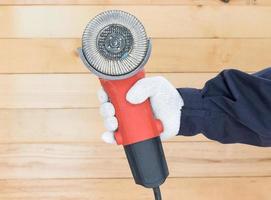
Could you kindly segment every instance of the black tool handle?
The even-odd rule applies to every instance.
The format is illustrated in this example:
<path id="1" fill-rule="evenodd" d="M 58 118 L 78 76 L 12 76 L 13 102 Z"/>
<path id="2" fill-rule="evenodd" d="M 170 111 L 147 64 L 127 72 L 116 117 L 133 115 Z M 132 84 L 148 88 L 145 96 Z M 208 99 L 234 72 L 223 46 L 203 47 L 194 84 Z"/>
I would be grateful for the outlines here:
<path id="1" fill-rule="evenodd" d="M 129 145 L 124 146 L 125 152 L 136 184 L 138 184 L 148 188 L 155 188 L 160 186 L 165 181 L 169 174 L 168 168 L 160 138 L 161 137 L 157 137 Z"/>

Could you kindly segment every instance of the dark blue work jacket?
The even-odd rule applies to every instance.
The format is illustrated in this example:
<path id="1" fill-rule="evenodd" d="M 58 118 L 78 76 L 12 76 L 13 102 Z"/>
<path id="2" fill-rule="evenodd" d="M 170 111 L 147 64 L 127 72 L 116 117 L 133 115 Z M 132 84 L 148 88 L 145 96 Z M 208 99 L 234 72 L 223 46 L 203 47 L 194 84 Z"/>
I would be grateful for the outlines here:
<path id="1" fill-rule="evenodd" d="M 218 141 L 222 143 L 242 143 L 259 146 L 271 146 L 271 68 L 269 68 L 254 74 L 249 74 L 236 70 L 231 69 L 222 71 L 220 74 L 206 83 L 203 89 L 183 88 L 177 89 L 184 101 L 184 105 L 182 109 L 181 124 L 179 132 L 179 135 L 192 136 L 200 133 L 204 134 L 207 138 Z"/>

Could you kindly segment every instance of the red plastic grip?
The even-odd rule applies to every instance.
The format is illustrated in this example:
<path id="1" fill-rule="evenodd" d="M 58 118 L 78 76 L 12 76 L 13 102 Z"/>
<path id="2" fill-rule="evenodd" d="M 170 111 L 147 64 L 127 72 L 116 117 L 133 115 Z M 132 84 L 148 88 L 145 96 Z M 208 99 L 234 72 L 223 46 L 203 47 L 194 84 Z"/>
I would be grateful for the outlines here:
<path id="1" fill-rule="evenodd" d="M 129 78 L 121 80 L 111 80 L 99 79 L 104 89 L 107 93 L 112 104 L 114 105 L 118 122 L 118 129 L 115 133 L 115 138 L 118 144 L 127 145 L 132 144 L 149 139 L 159 136 L 162 131 L 163 131 L 163 127 L 160 120 L 154 118 L 152 110 L 149 99 L 140 104 L 133 104 L 129 103 L 126 99 L 126 95 L 129 90 L 137 81 L 145 76 L 144 70 Z"/>

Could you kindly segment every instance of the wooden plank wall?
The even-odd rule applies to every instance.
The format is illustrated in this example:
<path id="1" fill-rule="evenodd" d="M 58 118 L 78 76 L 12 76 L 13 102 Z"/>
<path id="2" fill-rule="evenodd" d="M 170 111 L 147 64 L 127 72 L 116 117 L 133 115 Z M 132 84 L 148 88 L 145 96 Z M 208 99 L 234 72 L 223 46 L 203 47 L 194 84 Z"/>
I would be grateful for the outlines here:
<path id="1" fill-rule="evenodd" d="M 153 198 L 150 191 L 134 185 L 122 148 L 114 145 L 107 145 L 100 141 L 100 135 L 104 130 L 101 119 L 98 115 L 98 104 L 95 93 L 99 86 L 97 79 L 87 71 L 80 61 L 75 49 L 80 46 L 80 37 L 87 21 L 101 11 L 109 9 L 121 9 L 131 12 L 140 18 L 153 41 L 153 52 L 146 69 L 149 76 L 164 75 L 177 87 L 202 87 L 206 81 L 225 68 L 237 68 L 251 73 L 271 65 L 271 0 L 232 0 L 227 4 L 217 0 L 62 0 L 0 0 L 0 15 L 0 200 L 7 200 L 103 200 L 145 200 Z M 181 199 L 198 200 L 270 200 L 271 180 L 271 149 L 240 145 L 222 145 L 198 135 L 190 138 L 178 137 L 164 143 L 171 174 L 166 184 L 162 187 L 164 199 L 177 200 Z"/>

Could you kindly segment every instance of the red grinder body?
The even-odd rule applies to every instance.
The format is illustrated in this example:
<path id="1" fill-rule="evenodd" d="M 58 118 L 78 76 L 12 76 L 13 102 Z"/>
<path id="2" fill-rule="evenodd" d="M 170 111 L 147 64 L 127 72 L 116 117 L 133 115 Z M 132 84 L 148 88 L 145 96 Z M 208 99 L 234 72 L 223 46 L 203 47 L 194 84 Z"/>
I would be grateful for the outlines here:
<path id="1" fill-rule="evenodd" d="M 133 76 L 126 79 L 116 80 L 111 80 L 99 79 L 104 89 L 107 93 L 112 104 L 114 104 L 116 116 L 118 120 L 118 129 L 115 133 L 115 139 L 119 145 L 123 145 L 136 183 L 149 188 L 154 188 L 160 186 L 165 180 L 169 174 L 160 138 L 159 136 L 163 129 L 161 122 L 157 119 L 155 119 L 153 114 L 149 99 L 140 104 L 132 104 L 127 101 L 126 98 L 127 93 L 134 83 L 145 76 L 145 74 L 143 70 Z"/>
<path id="2" fill-rule="evenodd" d="M 135 143 L 149 139 L 159 136 L 163 129 L 162 125 L 160 120 L 154 118 L 152 110 L 149 99 L 144 102 L 140 104 L 133 104 L 129 103 L 126 99 L 126 95 L 128 91 L 136 81 L 146 76 L 143 70 L 138 73 L 130 78 L 119 80 L 110 80 L 100 79 L 101 84 L 108 95 L 112 104 L 114 105 L 116 116 L 118 120 L 118 129 L 115 133 L 115 138 L 118 144 L 127 145 Z"/>

